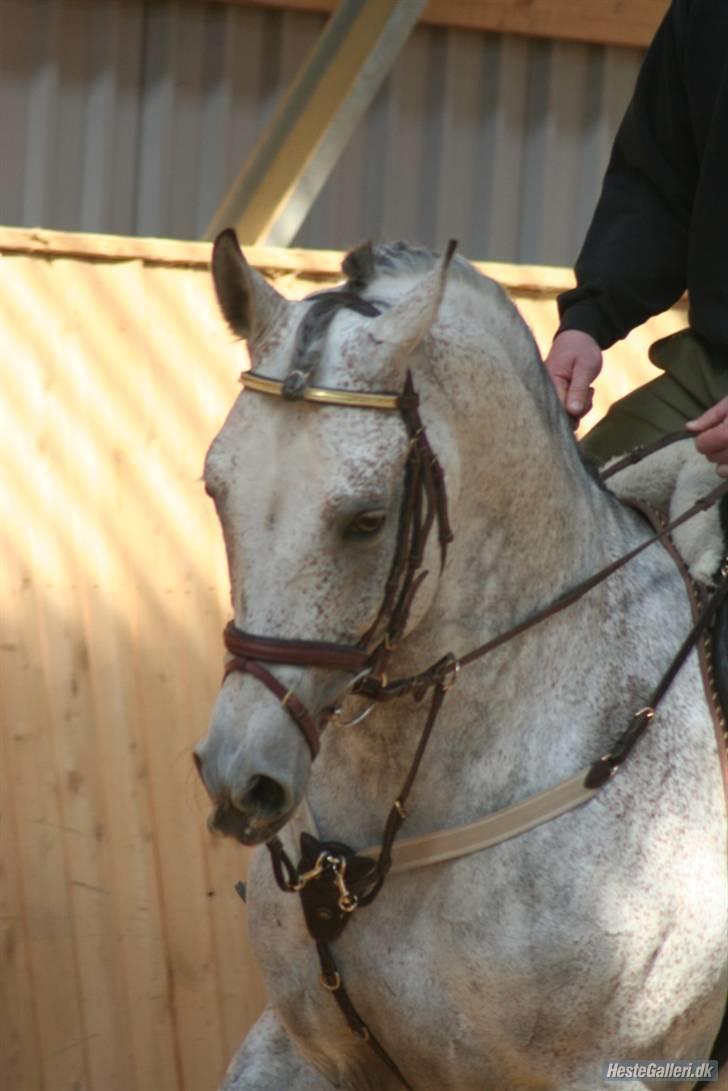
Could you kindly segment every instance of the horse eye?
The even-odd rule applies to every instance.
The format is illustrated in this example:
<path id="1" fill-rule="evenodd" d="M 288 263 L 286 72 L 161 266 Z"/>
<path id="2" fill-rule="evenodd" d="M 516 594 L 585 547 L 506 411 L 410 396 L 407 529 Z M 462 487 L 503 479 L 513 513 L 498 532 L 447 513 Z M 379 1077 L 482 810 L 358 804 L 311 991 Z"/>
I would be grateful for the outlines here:
<path id="1" fill-rule="evenodd" d="M 387 512 L 382 509 L 375 509 L 361 512 L 351 519 L 345 530 L 345 538 L 361 539 L 372 537 L 380 531 L 386 522 Z"/>

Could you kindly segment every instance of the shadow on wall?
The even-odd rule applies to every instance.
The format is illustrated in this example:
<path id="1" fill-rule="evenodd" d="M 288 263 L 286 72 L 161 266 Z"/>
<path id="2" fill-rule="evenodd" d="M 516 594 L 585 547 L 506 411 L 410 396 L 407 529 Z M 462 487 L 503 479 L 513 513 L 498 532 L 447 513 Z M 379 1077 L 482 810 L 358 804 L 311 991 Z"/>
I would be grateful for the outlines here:
<path id="1" fill-rule="evenodd" d="M 210 1091 L 263 1002 L 262 986 L 247 945 L 242 905 L 232 889 L 248 865 L 244 850 L 211 837 L 206 829 L 207 800 L 191 764 L 191 747 L 204 732 L 220 677 L 222 624 L 227 611 L 227 573 L 219 529 L 199 481 L 205 448 L 235 396 L 242 349 L 228 344 L 203 270 L 159 268 L 136 261 L 100 262 L 4 255 L 0 320 L 3 342 L 0 418 L 0 693 L 2 757 L 0 761 L 0 1073 L 12 1091 L 179 1091 Z"/>

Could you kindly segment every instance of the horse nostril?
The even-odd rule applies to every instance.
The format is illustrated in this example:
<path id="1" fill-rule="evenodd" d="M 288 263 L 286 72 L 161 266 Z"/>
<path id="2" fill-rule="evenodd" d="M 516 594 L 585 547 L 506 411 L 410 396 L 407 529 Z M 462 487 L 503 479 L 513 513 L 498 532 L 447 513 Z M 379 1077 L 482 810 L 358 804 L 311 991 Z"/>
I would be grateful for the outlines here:
<path id="1" fill-rule="evenodd" d="M 271 778 L 264 775 L 256 775 L 249 781 L 247 789 L 237 805 L 240 810 L 251 810 L 261 814 L 274 816 L 280 814 L 286 807 L 287 799 L 285 790 L 280 784 Z"/>
<path id="2" fill-rule="evenodd" d="M 193 760 L 198 774 L 204 783 L 204 778 L 202 770 L 202 759 L 196 751 L 193 751 Z"/>

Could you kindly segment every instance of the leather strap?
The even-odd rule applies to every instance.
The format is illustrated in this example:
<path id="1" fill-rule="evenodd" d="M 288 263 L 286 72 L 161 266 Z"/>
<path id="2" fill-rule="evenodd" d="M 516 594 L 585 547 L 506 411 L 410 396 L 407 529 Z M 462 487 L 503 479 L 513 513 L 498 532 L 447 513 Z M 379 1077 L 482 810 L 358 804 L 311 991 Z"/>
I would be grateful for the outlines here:
<path id="1" fill-rule="evenodd" d="M 278 699 L 301 731 L 310 749 L 312 760 L 317 756 L 320 748 L 320 734 L 315 721 L 303 704 L 291 690 L 287 690 L 272 674 L 254 660 L 236 657 L 232 657 L 226 664 L 224 670 L 224 679 L 234 672 L 250 674 L 264 684 Z"/>
<path id="2" fill-rule="evenodd" d="M 407 1091 L 415 1091 L 398 1066 L 359 1014 L 351 1000 L 329 945 L 324 941 L 317 941 L 316 945 L 321 967 L 321 984 L 332 994 L 352 1033 L 365 1042 L 377 1055 Z"/>
<path id="3" fill-rule="evenodd" d="M 726 579 L 726 570 L 722 568 L 723 580 L 714 593 L 712 600 L 706 591 L 698 586 L 691 576 L 686 564 L 671 538 L 667 538 L 666 545 L 684 581 L 689 597 L 693 621 L 697 624 L 706 606 L 710 611 L 709 623 L 703 627 L 702 638 L 698 643 L 698 654 L 703 684 L 714 727 L 726 798 L 728 801 L 728 731 L 723 706 L 719 696 L 714 677 L 712 642 L 712 625 L 719 611 L 721 602 L 725 602 L 725 594 L 721 595 Z"/>
<path id="4" fill-rule="evenodd" d="M 700 662 L 705 688 L 710 697 L 710 701 L 725 793 L 728 801 L 728 727 L 725 716 L 724 708 L 716 688 L 712 634 L 707 633 L 701 643 L 699 651 Z"/>
<path id="5" fill-rule="evenodd" d="M 526 832 L 586 803 L 614 774 L 629 756 L 650 725 L 656 710 L 689 655 L 697 646 L 703 663 L 705 652 L 703 640 L 721 603 L 728 599 L 728 576 L 724 578 L 712 597 L 702 605 L 697 603 L 693 585 L 683 561 L 668 534 L 664 541 L 686 584 L 694 620 L 693 626 L 652 693 L 645 708 L 638 713 L 609 754 L 566 781 L 476 821 L 450 830 L 398 841 L 392 852 L 390 873 L 402 872 L 452 859 L 488 848 Z M 709 683 L 709 677 L 704 669 L 703 680 L 719 743 L 723 740 L 724 722 Z M 639 505 L 639 509 L 662 536 L 662 519 L 653 509 Z M 383 849 L 371 846 L 357 855 L 376 858 Z"/>
<path id="6" fill-rule="evenodd" d="M 586 803 L 595 795 L 598 789 L 585 787 L 585 782 L 589 769 L 585 768 L 574 776 L 554 787 L 535 794 L 517 803 L 496 811 L 481 819 L 458 827 L 417 837 L 400 839 L 392 848 L 390 874 L 397 874 L 440 863 L 484 850 L 518 836 Z M 380 854 L 380 846 L 374 846 L 361 851 L 358 855 L 375 858 Z"/>
<path id="7" fill-rule="evenodd" d="M 663 543 L 683 578 L 686 588 L 693 618 L 693 625 L 651 695 L 646 708 L 639 713 L 616 747 L 591 769 L 588 780 L 595 784 L 602 776 L 608 778 L 627 758 L 636 744 L 651 724 L 656 709 L 689 656 L 696 648 L 700 649 L 720 608 L 728 599 L 728 575 L 724 575 L 710 596 L 701 605 L 697 602 L 693 584 L 686 567 L 668 532 L 663 539 Z M 647 504 L 632 504 L 648 519 L 657 531 L 666 525 L 660 513 Z M 717 709 L 714 697 L 705 672 L 702 679 L 712 719 L 715 726 Z"/>
<path id="8" fill-rule="evenodd" d="M 459 670 L 466 667 L 539 624 L 556 615 L 578 601 L 587 593 L 658 541 L 665 541 L 674 530 L 700 512 L 708 509 L 728 493 L 728 481 L 724 481 L 675 519 L 663 526 L 637 546 L 573 587 L 553 602 L 532 614 L 516 625 L 472 650 L 456 660 Z M 433 671 L 438 663 L 414 676 L 392 680 L 386 687 L 378 687 L 375 679 L 363 681 L 359 691 L 376 700 L 387 700 L 387 689 L 393 697 L 400 697 L 410 692 L 421 693 L 434 684 Z"/>
<path id="9" fill-rule="evenodd" d="M 330 669 L 359 673 L 366 665 L 370 654 L 360 648 L 326 642 L 272 638 L 251 634 L 237 628 L 231 620 L 226 626 L 223 637 L 226 648 L 232 656 L 274 664 L 307 667 L 321 666 Z"/>
<path id="10" fill-rule="evenodd" d="M 628 454 L 609 465 L 606 469 L 600 469 L 599 474 L 601 480 L 605 481 L 627 467 L 639 463 L 649 456 L 679 441 L 690 439 L 695 439 L 695 434 L 683 429 L 664 436 L 651 444 L 634 447 Z"/>

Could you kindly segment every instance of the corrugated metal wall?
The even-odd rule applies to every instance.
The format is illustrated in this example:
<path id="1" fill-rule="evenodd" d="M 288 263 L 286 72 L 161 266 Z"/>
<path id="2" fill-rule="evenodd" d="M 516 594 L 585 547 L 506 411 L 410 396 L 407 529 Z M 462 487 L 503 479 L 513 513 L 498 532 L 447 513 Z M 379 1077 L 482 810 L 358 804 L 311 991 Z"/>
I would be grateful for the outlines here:
<path id="1" fill-rule="evenodd" d="M 325 17 L 182 0 L 0 0 L 0 105 L 3 139 L 0 155 L 0 223 L 183 238 L 198 238 L 243 162 L 271 108 L 320 31 Z M 612 138 L 632 88 L 641 57 L 641 50 L 563 43 L 421 26 L 412 38 L 299 233 L 296 245 L 342 249 L 365 237 L 406 237 L 432 246 L 457 236 L 464 252 L 484 260 L 571 264 L 590 216 Z"/>

